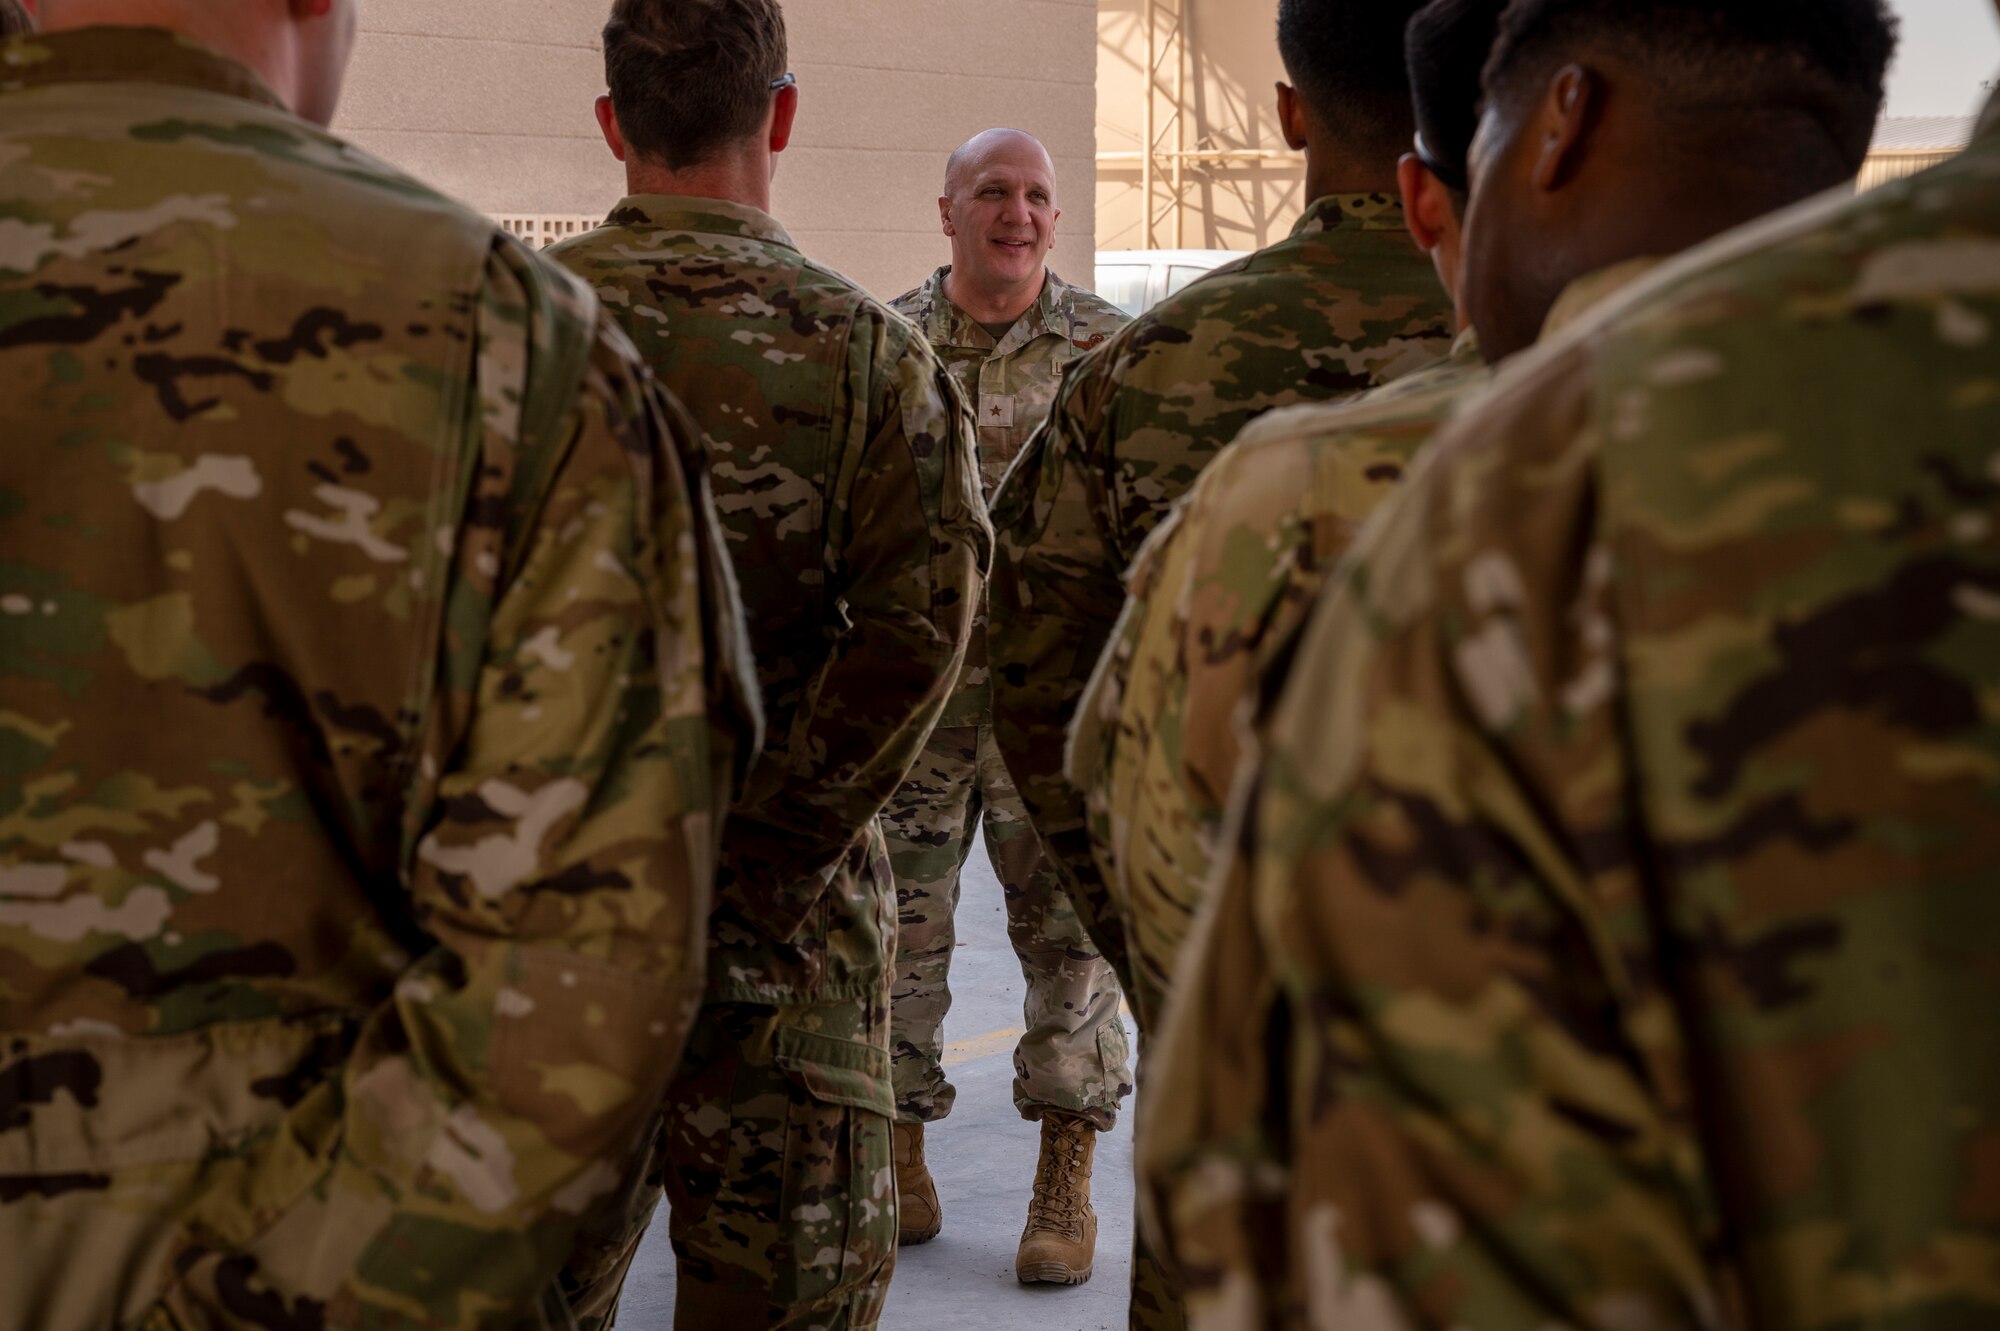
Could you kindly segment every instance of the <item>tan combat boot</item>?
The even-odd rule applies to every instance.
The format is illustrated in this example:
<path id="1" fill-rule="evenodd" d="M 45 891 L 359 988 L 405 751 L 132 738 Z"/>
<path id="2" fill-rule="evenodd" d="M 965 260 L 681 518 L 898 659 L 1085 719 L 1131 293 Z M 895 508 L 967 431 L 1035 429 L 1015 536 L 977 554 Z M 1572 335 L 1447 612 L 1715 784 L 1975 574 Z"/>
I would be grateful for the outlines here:
<path id="1" fill-rule="evenodd" d="M 1017 1255 L 1016 1270 L 1020 1283 L 1081 1284 L 1091 1279 L 1098 1221 L 1090 1201 L 1090 1180 L 1097 1130 L 1089 1120 L 1080 1116 L 1049 1114 L 1042 1121 L 1041 1153 L 1028 1218 Z"/>
<path id="2" fill-rule="evenodd" d="M 941 1230 L 942 1220 L 939 1198 L 924 1156 L 924 1123 L 898 1123 L 893 1124 L 894 1162 L 899 1199 L 899 1244 L 912 1246 L 932 1240 Z"/>

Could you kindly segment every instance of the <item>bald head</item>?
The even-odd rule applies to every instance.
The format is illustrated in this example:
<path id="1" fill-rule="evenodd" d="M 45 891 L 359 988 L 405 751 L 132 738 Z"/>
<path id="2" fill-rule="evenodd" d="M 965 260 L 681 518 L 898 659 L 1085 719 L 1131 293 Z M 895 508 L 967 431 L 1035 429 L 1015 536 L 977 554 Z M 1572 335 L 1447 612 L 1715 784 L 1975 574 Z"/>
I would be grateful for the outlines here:
<path id="1" fill-rule="evenodd" d="M 951 155 L 939 204 L 945 235 L 951 239 L 953 261 L 946 292 L 959 307 L 986 323 L 1010 322 L 1040 296 L 1046 275 L 1046 259 L 1054 244 L 1057 219 L 1054 164 L 1047 150 L 1036 137 L 1016 129 L 990 129 L 972 138 Z"/>
<path id="2" fill-rule="evenodd" d="M 1046 177 L 1052 194 L 1055 174 L 1053 160 L 1043 144 L 1031 134 L 1015 129 L 993 128 L 978 134 L 955 150 L 948 160 L 945 177 L 945 194 L 956 198 L 982 168 L 997 160 L 1009 164 L 1038 165 Z"/>

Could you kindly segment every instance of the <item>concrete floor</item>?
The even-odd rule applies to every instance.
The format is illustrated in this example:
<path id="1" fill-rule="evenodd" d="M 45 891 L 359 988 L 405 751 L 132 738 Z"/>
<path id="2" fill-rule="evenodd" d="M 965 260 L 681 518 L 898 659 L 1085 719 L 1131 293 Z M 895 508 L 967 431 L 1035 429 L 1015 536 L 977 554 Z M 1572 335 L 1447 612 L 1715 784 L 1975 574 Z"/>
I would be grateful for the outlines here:
<path id="1" fill-rule="evenodd" d="M 900 1253 L 882 1331 L 1014 1331 L 1111 1331 L 1125 1326 L 1132 1222 L 1130 1107 L 1117 1128 L 1098 1142 L 1093 1195 L 1100 1226 L 1094 1278 L 1080 1287 L 1020 1286 L 1013 1275 L 1013 1261 L 1026 1211 L 1038 1149 L 1038 1127 L 1022 1120 L 1012 1104 L 1012 1049 L 1022 1022 L 1022 977 L 1007 940 L 1000 888 L 981 847 L 965 867 L 958 915 L 959 947 L 953 966 L 954 1005 L 946 1023 L 947 1063 L 959 1095 L 951 1117 L 927 1130 L 927 1157 L 941 1193 L 945 1227 L 937 1240 Z M 622 1303 L 619 1331 L 664 1331 L 672 1325 L 674 1265 L 662 1208 L 633 1266 Z"/>

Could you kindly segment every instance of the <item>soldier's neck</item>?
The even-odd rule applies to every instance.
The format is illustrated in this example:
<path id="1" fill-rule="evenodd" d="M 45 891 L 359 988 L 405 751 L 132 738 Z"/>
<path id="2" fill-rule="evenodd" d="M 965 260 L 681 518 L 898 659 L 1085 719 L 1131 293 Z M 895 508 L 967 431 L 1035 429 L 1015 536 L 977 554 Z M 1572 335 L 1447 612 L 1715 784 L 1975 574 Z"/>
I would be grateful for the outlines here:
<path id="1" fill-rule="evenodd" d="M 284 19 L 271 17 L 264 7 L 215 5 L 204 0 L 63 0 L 58 4 L 44 5 L 39 27 L 47 32 L 104 26 L 160 28 L 197 42 L 251 70 L 287 107 L 298 108 L 300 97 L 298 35 Z"/>
<path id="2" fill-rule="evenodd" d="M 1377 162 L 1341 152 L 1329 145 L 1313 144 L 1308 147 L 1306 166 L 1306 199 L 1308 203 L 1332 196 L 1377 193 L 1397 197 L 1399 193 L 1395 161 Z"/>
<path id="3" fill-rule="evenodd" d="M 962 279 L 959 267 L 955 265 L 944 281 L 945 294 L 954 306 L 976 322 L 983 324 L 1014 324 L 1040 299 L 1047 280 L 1046 268 L 1038 279 L 997 291 L 977 289 L 973 283 Z"/>
<path id="4" fill-rule="evenodd" d="M 662 164 L 631 159 L 626 163 L 628 193 L 715 199 L 771 214 L 772 155 L 767 151 L 743 150 L 722 155 L 694 167 L 677 171 Z"/>

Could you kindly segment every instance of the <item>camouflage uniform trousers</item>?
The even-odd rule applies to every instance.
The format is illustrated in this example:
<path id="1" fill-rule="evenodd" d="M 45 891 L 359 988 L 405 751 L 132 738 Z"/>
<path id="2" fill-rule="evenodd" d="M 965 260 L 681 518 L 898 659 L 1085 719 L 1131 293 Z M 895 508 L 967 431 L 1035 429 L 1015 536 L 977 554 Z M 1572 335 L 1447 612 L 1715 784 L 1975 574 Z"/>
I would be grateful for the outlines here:
<path id="1" fill-rule="evenodd" d="M 1103 1131 L 1114 1125 L 1120 1101 L 1131 1091 L 1132 1079 L 1116 977 L 1089 939 L 1054 871 L 1046 861 L 987 727 L 939 727 L 881 817 L 897 889 L 899 929 L 892 1000 L 892 1066 L 898 1121 L 935 1122 L 949 1115 L 957 1094 L 942 1068 L 942 1024 L 952 1001 L 948 983 L 961 871 L 983 814 L 987 850 L 1004 891 L 1010 938 L 1026 983 L 1024 1033 L 1015 1050 L 1014 1102 L 1025 1118 L 1038 1121 L 1049 1109 L 1086 1115 Z"/>
<path id="2" fill-rule="evenodd" d="M 623 1282 L 663 1190 L 669 1205 L 669 1235 L 678 1260 L 674 1325 L 681 1331 L 764 1327 L 800 1331 L 871 1331 L 879 1321 L 893 1269 L 898 1225 L 886 1083 L 887 1005 L 880 997 L 847 1002 L 779 1007 L 753 1003 L 712 1002 L 703 1009 L 668 1097 L 642 1188 L 596 1217 L 564 1276 L 570 1311 L 583 1331 L 612 1327 Z"/>

